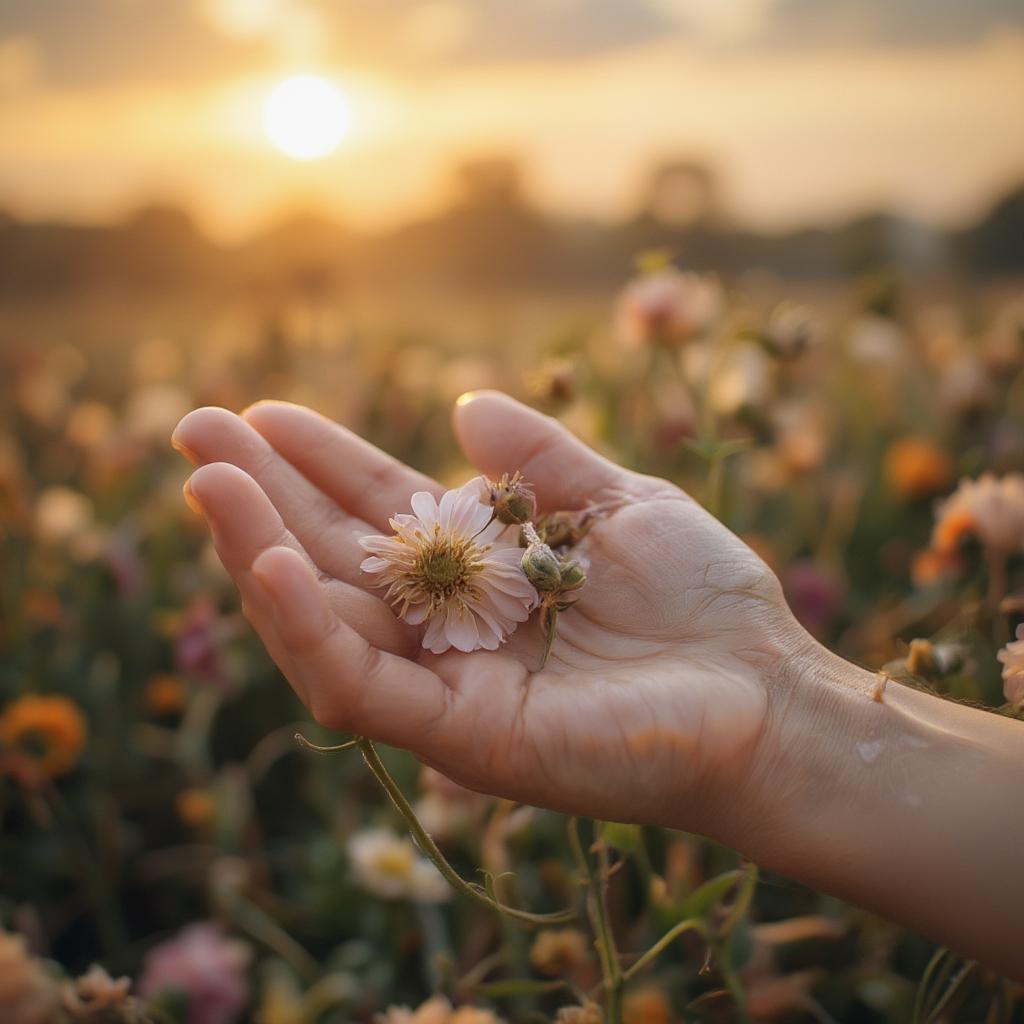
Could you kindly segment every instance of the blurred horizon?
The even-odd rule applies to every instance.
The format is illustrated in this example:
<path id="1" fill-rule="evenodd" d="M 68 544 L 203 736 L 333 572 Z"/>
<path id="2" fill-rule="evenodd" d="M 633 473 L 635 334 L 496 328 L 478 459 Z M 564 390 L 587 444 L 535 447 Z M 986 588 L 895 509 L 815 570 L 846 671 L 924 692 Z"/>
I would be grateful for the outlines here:
<path id="1" fill-rule="evenodd" d="M 648 190 L 653 167 L 685 160 L 713 172 L 719 215 L 729 224 L 765 234 L 838 223 L 881 210 L 950 231 L 972 224 L 1024 178 L 1024 133 L 1019 131 L 1019 100 L 1024 97 L 1024 10 L 1008 0 L 871 2 L 787 0 L 644 0 L 525 0 L 515 5 L 464 0 L 388 0 L 372 5 L 301 0 L 196 0 L 168 5 L 149 0 L 13 0 L 0 8 L 0 209 L 20 220 L 112 224 L 152 201 L 187 209 L 204 234 L 225 245 L 252 238 L 298 209 L 361 231 L 387 231 L 432 215 L 452 204 L 451 167 L 497 155 L 519 166 L 528 203 L 546 216 L 616 224 L 633 216 Z M 299 73 L 319 76 L 344 94 L 350 124 L 341 145 L 316 160 L 296 161 L 274 146 L 260 122 L 272 88 Z"/>

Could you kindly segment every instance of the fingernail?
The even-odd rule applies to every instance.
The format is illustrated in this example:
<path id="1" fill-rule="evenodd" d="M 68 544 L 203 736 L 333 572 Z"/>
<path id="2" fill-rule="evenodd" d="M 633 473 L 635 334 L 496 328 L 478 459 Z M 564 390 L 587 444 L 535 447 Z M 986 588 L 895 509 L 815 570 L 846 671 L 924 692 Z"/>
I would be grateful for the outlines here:
<path id="1" fill-rule="evenodd" d="M 191 484 L 191 480 L 187 480 L 183 486 L 183 496 L 186 503 L 190 510 L 201 517 L 206 518 L 206 514 L 202 505 L 194 493 Z"/>
<path id="2" fill-rule="evenodd" d="M 199 465 L 201 460 L 194 452 L 172 434 L 170 441 L 171 447 L 194 465 Z"/>
<path id="3" fill-rule="evenodd" d="M 463 393 L 456 399 L 456 406 L 460 407 L 469 404 L 482 394 L 482 390 L 478 389 L 476 390 L 471 390 Z"/>

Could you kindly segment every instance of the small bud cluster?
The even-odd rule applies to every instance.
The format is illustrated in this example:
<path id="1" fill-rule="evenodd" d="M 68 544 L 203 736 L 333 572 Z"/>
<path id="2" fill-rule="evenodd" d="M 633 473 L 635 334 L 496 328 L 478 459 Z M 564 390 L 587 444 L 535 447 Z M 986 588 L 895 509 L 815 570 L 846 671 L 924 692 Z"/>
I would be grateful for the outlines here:
<path id="1" fill-rule="evenodd" d="M 572 607 L 578 597 L 577 593 L 587 581 L 586 567 L 577 559 L 563 560 L 557 556 L 550 545 L 544 541 L 532 523 L 523 523 L 522 536 L 527 548 L 520 562 L 524 573 L 541 595 L 541 623 L 546 642 L 542 665 L 546 663 L 555 636 L 558 615 Z"/>

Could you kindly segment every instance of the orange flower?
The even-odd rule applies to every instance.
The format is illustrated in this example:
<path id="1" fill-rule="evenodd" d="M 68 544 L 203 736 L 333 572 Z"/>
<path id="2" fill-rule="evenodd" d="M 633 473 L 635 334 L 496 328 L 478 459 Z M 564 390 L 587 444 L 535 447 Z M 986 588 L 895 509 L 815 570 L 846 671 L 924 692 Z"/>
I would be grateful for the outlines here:
<path id="1" fill-rule="evenodd" d="M 10 703 L 0 718 L 0 744 L 20 750 L 34 759 L 42 773 L 51 778 L 67 773 L 76 765 L 84 749 L 87 736 L 87 722 L 79 707 L 71 700 L 62 696 L 41 696 L 27 694 Z"/>
<path id="2" fill-rule="evenodd" d="M 949 554 L 955 552 L 962 541 L 976 532 L 978 523 L 975 516 L 967 510 L 952 510 L 941 518 L 936 524 L 932 542 L 935 550 L 941 554 Z"/>
<path id="3" fill-rule="evenodd" d="M 181 792 L 176 799 L 176 809 L 179 817 L 183 823 L 192 828 L 201 829 L 213 822 L 216 810 L 216 804 L 212 795 L 208 790 L 197 788 L 191 788 Z"/>
<path id="4" fill-rule="evenodd" d="M 946 489 L 952 478 L 953 466 L 949 456 L 927 439 L 907 436 L 892 443 L 886 453 L 884 463 L 885 478 L 891 491 L 904 501 L 910 501 L 930 496 Z"/>
<path id="5" fill-rule="evenodd" d="M 184 709 L 186 701 L 186 691 L 184 683 L 177 676 L 167 673 L 161 673 L 151 677 L 147 682 L 145 689 L 145 700 L 150 710 L 156 715 L 167 715 L 178 714 Z"/>
<path id="6" fill-rule="evenodd" d="M 648 988 L 629 993 L 625 998 L 623 1008 L 623 1019 L 626 1024 L 668 1024 L 673 1019 L 667 998 L 660 990 Z"/>

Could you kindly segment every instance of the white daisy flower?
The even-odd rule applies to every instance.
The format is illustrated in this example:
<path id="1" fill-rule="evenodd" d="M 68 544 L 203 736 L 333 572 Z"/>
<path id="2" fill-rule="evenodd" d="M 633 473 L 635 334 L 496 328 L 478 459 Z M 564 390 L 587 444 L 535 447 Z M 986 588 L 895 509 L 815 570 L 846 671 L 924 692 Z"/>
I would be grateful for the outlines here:
<path id="1" fill-rule="evenodd" d="M 517 530 L 510 530 L 493 518 L 493 509 L 481 501 L 485 481 L 478 477 L 457 490 L 446 492 L 438 503 L 429 492 L 416 492 L 411 499 L 413 514 L 398 514 L 389 521 L 395 535 L 361 537 L 360 543 L 371 555 L 360 564 L 363 571 L 376 577 L 375 584 L 387 588 L 386 596 L 401 618 L 413 625 L 426 623 L 422 646 L 438 655 L 454 647 L 467 653 L 481 648 L 494 651 L 530 615 L 538 596 L 519 565 L 522 557 Z"/>
<path id="2" fill-rule="evenodd" d="M 432 863 L 419 855 L 409 837 L 401 837 L 385 829 L 369 828 L 357 832 L 348 840 L 347 851 L 354 878 L 367 891 L 381 898 L 391 900 L 408 899 L 423 903 L 442 902 L 450 899 L 451 891 L 441 874 Z"/>

